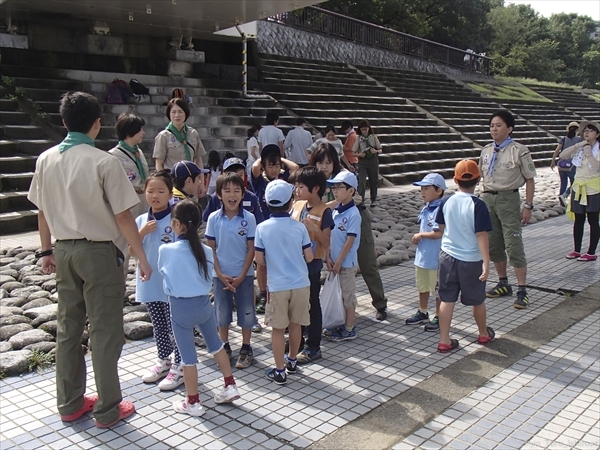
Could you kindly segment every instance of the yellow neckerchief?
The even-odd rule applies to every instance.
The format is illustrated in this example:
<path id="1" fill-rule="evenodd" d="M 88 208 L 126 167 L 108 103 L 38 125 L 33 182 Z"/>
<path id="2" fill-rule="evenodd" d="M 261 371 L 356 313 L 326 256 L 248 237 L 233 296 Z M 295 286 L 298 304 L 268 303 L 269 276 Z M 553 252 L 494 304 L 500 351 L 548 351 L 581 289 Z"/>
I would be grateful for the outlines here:
<path id="1" fill-rule="evenodd" d="M 580 205 L 587 205 L 587 196 L 586 187 L 589 187 L 597 191 L 600 191 L 600 176 L 584 181 L 578 180 L 577 177 L 571 187 L 571 195 L 574 200 L 577 200 Z M 569 200 L 567 207 L 566 214 L 570 221 L 575 221 L 575 214 L 571 210 L 571 203 Z"/>

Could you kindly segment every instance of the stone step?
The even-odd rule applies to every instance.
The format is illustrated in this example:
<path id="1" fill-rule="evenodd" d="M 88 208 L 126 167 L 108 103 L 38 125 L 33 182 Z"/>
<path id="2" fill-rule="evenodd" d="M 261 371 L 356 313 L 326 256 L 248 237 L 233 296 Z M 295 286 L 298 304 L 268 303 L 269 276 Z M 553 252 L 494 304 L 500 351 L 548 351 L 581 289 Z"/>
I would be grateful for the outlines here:
<path id="1" fill-rule="evenodd" d="M 37 220 L 37 210 L 22 210 L 20 211 L 13 211 L 4 213 L 0 213 L 0 227 L 3 235 L 23 232 L 34 231 L 38 229 Z"/>
<path id="2" fill-rule="evenodd" d="M 15 111 L 0 111 L 0 125 L 28 125 L 31 121 L 29 115 L 21 112 Z"/>
<path id="3" fill-rule="evenodd" d="M 17 153 L 18 148 L 18 144 L 12 141 L 2 140 L 0 140 L 0 157 L 8 157 L 12 156 Z"/>
<path id="4" fill-rule="evenodd" d="M 0 166 L 3 173 L 8 173 L 33 172 L 35 169 L 36 159 L 38 158 L 31 156 L 0 156 Z"/>
<path id="5" fill-rule="evenodd" d="M 46 135 L 43 129 L 37 126 L 33 125 L 0 125 L 0 137 L 10 140 L 34 140 L 45 139 Z"/>
<path id="6" fill-rule="evenodd" d="M 12 211 L 32 210 L 37 207 L 27 199 L 28 191 L 14 191 L 12 192 L 0 192 L 0 213 L 6 213 Z M 3 229 L 3 234 L 5 232 Z"/>
<path id="7" fill-rule="evenodd" d="M 2 192 L 13 191 L 28 191 L 31 183 L 31 180 L 33 176 L 33 172 L 21 172 L 17 173 L 0 173 L 0 181 L 2 188 Z"/>
<path id="8" fill-rule="evenodd" d="M 388 165 L 406 162 L 423 161 L 433 161 L 454 158 L 462 159 L 478 156 L 481 150 L 472 146 L 468 147 L 463 146 L 463 147 L 453 149 L 449 148 L 432 149 L 411 151 L 405 150 L 397 152 L 387 152 L 380 155 L 380 165 Z"/>
<path id="9" fill-rule="evenodd" d="M 13 112 L 18 110 L 18 102 L 15 100 L 10 100 L 5 98 L 1 98 L 0 101 L 0 111 L 5 112 Z M 0 123 L 4 123 L 5 122 L 0 122 Z"/>

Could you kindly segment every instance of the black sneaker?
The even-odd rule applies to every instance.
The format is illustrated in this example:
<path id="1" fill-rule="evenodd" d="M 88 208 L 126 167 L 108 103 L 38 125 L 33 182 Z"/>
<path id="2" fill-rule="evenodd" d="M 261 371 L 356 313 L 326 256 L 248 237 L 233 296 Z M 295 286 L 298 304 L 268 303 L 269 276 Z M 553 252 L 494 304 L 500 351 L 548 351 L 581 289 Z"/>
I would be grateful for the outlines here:
<path id="1" fill-rule="evenodd" d="M 510 285 L 506 284 L 498 283 L 495 287 L 490 290 L 486 292 L 486 297 L 491 298 L 497 298 L 505 296 L 512 296 L 512 288 Z"/>
<path id="2" fill-rule="evenodd" d="M 278 373 L 275 367 L 271 369 L 267 369 L 265 372 L 266 379 L 267 378 L 272 381 L 279 385 L 283 385 L 286 384 L 287 380 L 286 372 Z"/>
<path id="3" fill-rule="evenodd" d="M 297 372 L 297 360 L 295 361 L 290 361 L 286 356 L 285 361 L 285 365 L 287 374 L 296 374 Z"/>
<path id="4" fill-rule="evenodd" d="M 300 352 L 297 356 L 297 365 L 301 365 L 310 363 L 322 358 L 321 350 L 314 350 L 306 348 Z"/>
<path id="5" fill-rule="evenodd" d="M 387 312 L 386 308 L 382 308 L 378 309 L 376 314 L 375 316 L 376 320 L 382 321 L 386 319 L 387 317 Z"/>
<path id="6" fill-rule="evenodd" d="M 526 291 L 518 291 L 517 294 L 517 298 L 514 303 L 514 308 L 519 309 L 526 309 L 529 303 L 529 299 L 528 295 Z"/>
<path id="7" fill-rule="evenodd" d="M 429 315 L 428 313 L 424 313 L 419 310 L 416 313 L 405 321 L 407 325 L 415 325 L 422 324 L 428 322 L 429 322 Z"/>
<path id="8" fill-rule="evenodd" d="M 439 320 L 438 316 L 434 316 L 429 323 L 428 323 L 424 326 L 424 330 L 430 332 L 434 332 L 439 331 Z"/>
<path id="9" fill-rule="evenodd" d="M 261 296 L 259 299 L 258 303 L 255 310 L 257 314 L 265 314 L 266 298 L 267 297 Z"/>

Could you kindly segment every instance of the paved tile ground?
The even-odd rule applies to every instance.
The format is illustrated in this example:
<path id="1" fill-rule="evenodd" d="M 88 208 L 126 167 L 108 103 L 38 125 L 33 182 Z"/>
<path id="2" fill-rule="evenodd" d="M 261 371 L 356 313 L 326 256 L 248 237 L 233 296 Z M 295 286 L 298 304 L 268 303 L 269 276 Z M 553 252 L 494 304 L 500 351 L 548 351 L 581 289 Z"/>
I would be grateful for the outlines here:
<path id="1" fill-rule="evenodd" d="M 493 378 L 483 386 L 451 407 L 424 427 L 394 446 L 392 450 L 417 449 L 544 449 L 548 448 L 565 449 L 598 449 L 600 445 L 600 335 L 589 330 L 600 330 L 600 312 L 596 312 Z"/>
<path id="2" fill-rule="evenodd" d="M 277 387 L 264 378 L 264 370 L 272 364 L 268 332 L 253 337 L 256 361 L 252 367 L 243 371 L 234 371 L 243 397 L 232 405 L 215 405 L 211 398 L 223 381 L 215 364 L 203 350 L 199 350 L 201 397 L 208 412 L 199 419 L 174 414 L 171 408 L 173 398 L 183 394 L 183 387 L 175 393 L 160 393 L 155 385 L 143 385 L 139 378 L 156 357 L 152 340 L 127 343 L 119 367 L 124 396 L 135 401 L 138 413 L 124 423 L 110 430 L 98 430 L 89 415 L 72 424 L 62 424 L 56 414 L 54 372 L 36 373 L 17 378 L 8 378 L 0 382 L 0 439 L 4 448 L 190 448 L 190 441 L 197 448 L 304 448 L 479 348 L 476 343 L 477 331 L 468 307 L 457 307 L 453 323 L 452 336 L 461 340 L 461 348 L 449 356 L 436 353 L 437 333 L 426 333 L 419 327 L 404 325 L 404 319 L 413 313 L 417 305 L 412 261 L 401 265 L 382 269 L 381 274 L 389 301 L 389 319 L 381 323 L 376 321 L 364 283 L 358 278 L 359 307 L 356 312 L 359 337 L 356 341 L 336 344 L 323 341 L 323 360 L 304 368 L 299 376 L 290 376 L 287 386 Z M 541 280 L 549 272 L 555 275 L 557 288 L 569 283 L 580 290 L 598 278 L 599 263 L 583 263 L 565 260 L 563 255 L 571 251 L 570 225 L 564 216 L 526 227 L 524 231 L 527 252 L 530 262 L 530 280 Z M 488 302 L 489 322 L 500 336 L 533 319 L 567 298 L 551 292 L 532 290 L 530 308 L 520 311 L 512 307 L 512 299 L 497 299 Z M 235 357 L 241 344 L 239 330 L 234 326 L 231 340 Z M 538 431 L 558 416 L 559 410 L 554 408 Z M 94 392 L 93 375 L 89 372 L 88 392 Z M 584 403 L 590 397 L 585 390 Z"/>

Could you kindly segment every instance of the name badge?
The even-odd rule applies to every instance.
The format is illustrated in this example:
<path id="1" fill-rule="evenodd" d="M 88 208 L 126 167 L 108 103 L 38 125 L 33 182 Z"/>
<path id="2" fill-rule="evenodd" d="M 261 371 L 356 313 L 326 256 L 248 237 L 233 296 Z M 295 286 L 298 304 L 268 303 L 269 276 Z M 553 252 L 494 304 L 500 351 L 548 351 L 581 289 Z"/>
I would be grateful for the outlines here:
<path id="1" fill-rule="evenodd" d="M 251 202 L 249 201 L 243 201 L 243 207 L 247 207 L 251 206 Z"/>
<path id="2" fill-rule="evenodd" d="M 318 221 L 322 219 L 318 216 L 310 214 L 308 214 L 307 217 L 308 218 L 312 220 Z"/>

